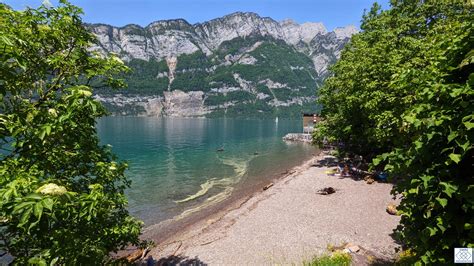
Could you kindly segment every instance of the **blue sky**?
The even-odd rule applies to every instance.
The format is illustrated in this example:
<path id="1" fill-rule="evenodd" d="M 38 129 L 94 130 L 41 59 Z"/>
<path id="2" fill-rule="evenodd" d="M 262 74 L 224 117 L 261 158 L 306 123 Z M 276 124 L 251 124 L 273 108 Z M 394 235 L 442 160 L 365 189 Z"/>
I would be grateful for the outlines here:
<path id="1" fill-rule="evenodd" d="M 73 3 L 84 8 L 84 22 L 95 23 L 100 22 L 120 26 L 132 23 L 144 26 L 156 20 L 182 18 L 191 23 L 202 22 L 238 11 L 255 12 L 262 16 L 270 17 L 279 21 L 286 18 L 290 18 L 300 23 L 307 22 L 323 22 L 329 30 L 351 24 L 359 26 L 364 9 L 369 9 L 374 1 L 381 3 L 384 8 L 388 8 L 388 0 L 69 0 Z M 40 5 L 43 0 L 7 0 L 3 2 L 17 9 L 22 9 L 26 6 L 36 7 Z M 57 4 L 57 0 L 50 0 L 53 4 Z"/>

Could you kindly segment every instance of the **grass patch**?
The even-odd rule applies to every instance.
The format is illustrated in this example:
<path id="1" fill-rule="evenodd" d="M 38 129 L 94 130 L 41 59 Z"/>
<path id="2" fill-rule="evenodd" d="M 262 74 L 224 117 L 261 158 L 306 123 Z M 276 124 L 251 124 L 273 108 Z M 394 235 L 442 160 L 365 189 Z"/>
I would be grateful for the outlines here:
<path id="1" fill-rule="evenodd" d="M 339 252 L 335 252 L 330 255 L 326 255 L 318 257 L 313 258 L 310 262 L 303 262 L 303 265 L 306 266 L 349 266 L 351 263 L 351 256 L 348 254 L 337 251 Z"/>
<path id="2" fill-rule="evenodd" d="M 399 253 L 398 257 L 395 263 L 395 265 L 399 266 L 403 266 L 414 265 L 417 260 L 416 254 L 412 251 L 413 250 L 408 249 Z"/>

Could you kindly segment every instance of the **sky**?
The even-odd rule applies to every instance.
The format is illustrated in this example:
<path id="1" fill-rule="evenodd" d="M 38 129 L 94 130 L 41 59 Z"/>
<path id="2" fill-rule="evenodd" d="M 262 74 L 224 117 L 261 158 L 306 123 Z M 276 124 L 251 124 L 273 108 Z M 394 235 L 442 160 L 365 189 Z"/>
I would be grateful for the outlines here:
<path id="1" fill-rule="evenodd" d="M 70 2 L 83 8 L 85 13 L 83 20 L 89 23 L 104 23 L 116 26 L 123 26 L 129 24 L 136 24 L 145 26 L 156 20 L 183 18 L 192 24 L 206 21 L 239 11 L 244 12 L 254 12 L 264 17 L 270 17 L 278 21 L 289 18 L 299 23 L 310 22 L 322 22 L 330 30 L 348 25 L 359 26 L 364 9 L 369 9 L 375 1 L 387 9 L 389 0 L 70 0 Z M 43 0 L 7 0 L 2 2 L 11 6 L 15 9 L 23 9 L 27 6 L 36 7 L 40 5 Z M 58 0 L 50 0 L 53 5 L 57 4 Z"/>

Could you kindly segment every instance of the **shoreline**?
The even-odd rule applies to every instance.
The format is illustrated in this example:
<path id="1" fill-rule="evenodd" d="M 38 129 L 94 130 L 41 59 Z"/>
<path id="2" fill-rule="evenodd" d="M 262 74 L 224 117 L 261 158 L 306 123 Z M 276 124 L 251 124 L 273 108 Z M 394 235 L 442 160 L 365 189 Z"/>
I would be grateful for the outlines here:
<path id="1" fill-rule="evenodd" d="M 203 213 L 178 229 L 165 235 L 155 234 L 161 229 L 155 225 L 146 228 L 143 233 L 144 237 L 155 240 L 156 246 L 149 252 L 148 257 L 156 262 L 195 262 L 207 264 L 227 264 L 231 263 L 256 264 L 273 264 L 300 263 L 313 257 L 327 252 L 327 245 L 337 246 L 346 243 L 356 244 L 373 256 L 386 260 L 392 260 L 398 246 L 391 236 L 392 231 L 398 225 L 399 217 L 390 215 L 385 212 L 386 205 L 395 202 L 390 194 L 392 185 L 387 183 L 375 183 L 371 185 L 352 179 L 329 176 L 324 172 L 330 168 L 323 166 L 314 166 L 327 155 L 327 151 L 321 151 L 317 155 L 292 168 L 287 174 L 273 179 L 273 186 L 263 191 L 263 186 L 256 188 L 253 192 L 233 200 L 213 213 Z M 316 193 L 325 185 L 332 185 L 336 190 L 336 194 L 323 196 Z"/>
<path id="2" fill-rule="evenodd" d="M 142 234 L 142 239 L 153 240 L 157 244 L 155 248 L 162 248 L 179 240 L 181 236 L 186 235 L 191 231 L 209 226 L 208 221 L 212 221 L 220 219 L 228 213 L 240 207 L 248 201 L 253 198 L 264 192 L 263 188 L 269 184 L 275 184 L 293 174 L 302 167 L 307 168 L 313 161 L 315 157 L 321 155 L 323 150 L 317 150 L 317 152 L 301 163 L 294 166 L 282 172 L 274 174 L 269 178 L 253 184 L 253 187 L 245 186 L 245 184 L 238 184 L 235 190 L 230 196 L 222 201 L 206 207 L 198 211 L 180 219 L 175 219 L 177 216 L 160 222 L 156 224 L 152 224 L 145 227 Z"/>

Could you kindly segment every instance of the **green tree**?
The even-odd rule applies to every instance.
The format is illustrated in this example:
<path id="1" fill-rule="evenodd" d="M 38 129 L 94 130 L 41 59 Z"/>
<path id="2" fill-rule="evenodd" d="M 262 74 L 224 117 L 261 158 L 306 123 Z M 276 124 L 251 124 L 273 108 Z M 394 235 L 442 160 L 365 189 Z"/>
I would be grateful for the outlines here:
<path id="1" fill-rule="evenodd" d="M 127 69 L 116 56 L 104 57 L 88 50 L 95 37 L 83 27 L 80 17 L 82 10 L 62 0 L 57 8 L 42 7 L 20 11 L 15 11 L 0 3 L 0 100 L 0 250 L 6 251 L 15 257 L 15 263 L 22 265 L 29 263 L 55 263 L 67 265 L 83 264 L 88 265 L 100 264 L 108 260 L 109 254 L 131 244 L 141 244 L 139 239 L 142 223 L 129 215 L 124 190 L 131 184 L 124 175 L 127 163 L 117 161 L 109 147 L 100 145 L 95 126 L 96 119 L 107 114 L 102 105 L 91 97 L 94 87 L 121 87 L 125 84 L 114 76 Z"/>
<path id="2" fill-rule="evenodd" d="M 353 37 L 332 69 L 333 75 L 320 91 L 319 101 L 323 106 L 324 122 L 319 125 L 314 138 L 319 143 L 326 137 L 333 141 L 342 141 L 345 145 L 341 151 L 356 153 L 368 157 L 378 169 L 388 171 L 391 177 L 399 180 L 393 191 L 403 196 L 399 208 L 402 214 L 398 235 L 407 247 L 413 249 L 418 259 L 425 263 L 443 263 L 452 262 L 453 247 L 474 247 L 474 145 L 474 17 L 472 5 L 463 1 L 438 1 L 392 0 L 390 9 L 382 11 L 377 4 L 365 14 L 361 26 L 362 32 Z"/>

